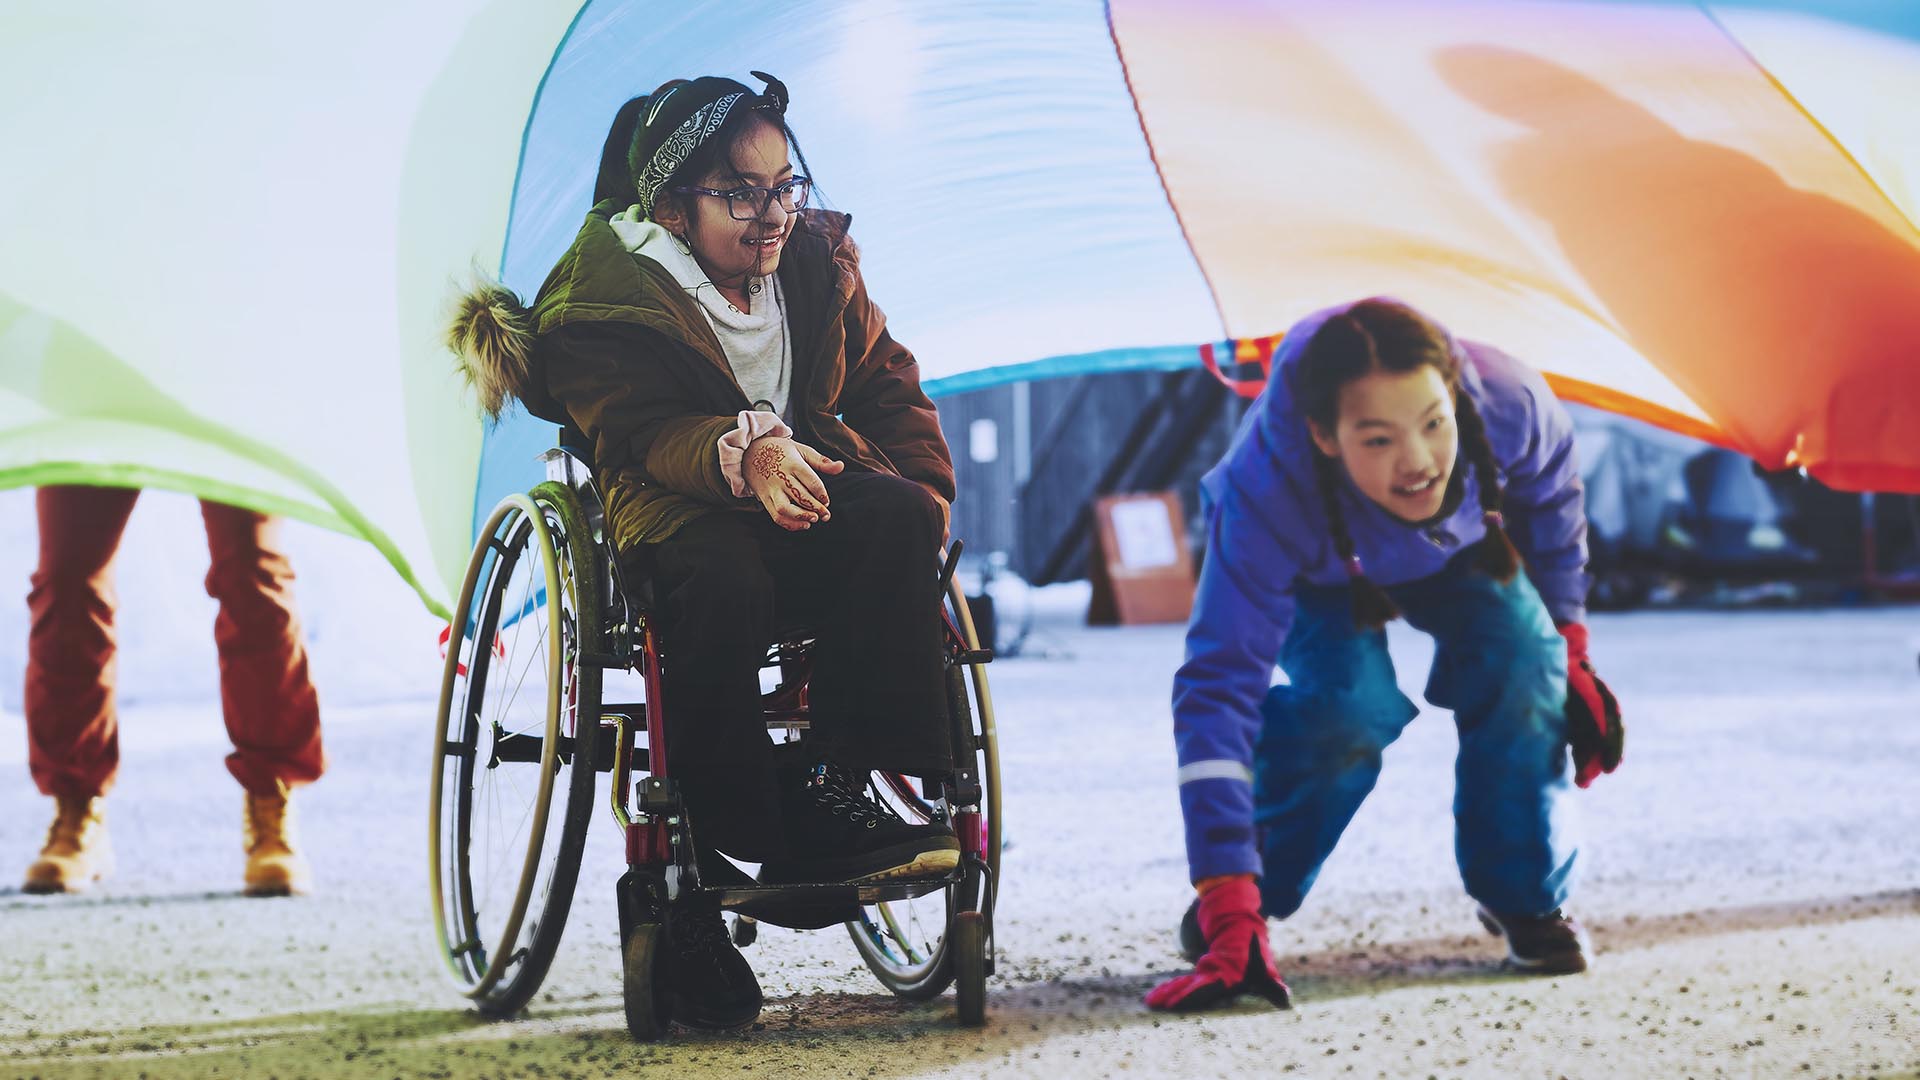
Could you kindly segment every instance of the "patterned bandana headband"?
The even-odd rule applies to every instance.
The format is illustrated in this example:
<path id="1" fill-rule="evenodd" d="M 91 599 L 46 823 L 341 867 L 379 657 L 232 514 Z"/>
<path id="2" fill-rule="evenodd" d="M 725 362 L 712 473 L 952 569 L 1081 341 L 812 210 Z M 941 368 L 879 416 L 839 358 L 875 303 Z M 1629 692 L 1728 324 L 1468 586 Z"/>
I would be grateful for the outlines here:
<path id="1" fill-rule="evenodd" d="M 644 216 L 652 216 L 660 191 L 698 148 L 720 130 L 735 107 L 745 100 L 759 98 L 749 106 L 784 113 L 788 98 L 786 87 L 777 79 L 756 71 L 751 73 L 768 84 L 764 97 L 755 96 L 733 80 L 706 78 L 674 86 L 650 104 L 636 134 L 636 151 L 664 112 L 671 115 L 670 105 L 683 94 L 695 99 L 718 88 L 728 91 L 694 108 L 651 153 L 634 171 L 638 202 Z"/>

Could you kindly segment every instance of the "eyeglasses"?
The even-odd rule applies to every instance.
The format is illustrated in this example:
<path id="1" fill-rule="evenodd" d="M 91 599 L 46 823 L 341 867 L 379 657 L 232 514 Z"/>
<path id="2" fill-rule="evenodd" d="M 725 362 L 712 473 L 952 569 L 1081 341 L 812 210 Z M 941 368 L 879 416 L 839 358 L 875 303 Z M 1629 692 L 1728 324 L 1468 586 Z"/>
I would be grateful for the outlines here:
<path id="1" fill-rule="evenodd" d="M 739 221 L 749 221 L 761 218 L 773 201 L 777 200 L 782 210 L 790 214 L 807 206 L 812 181 L 804 176 L 796 176 L 770 187 L 747 186 L 728 190 L 722 190 L 693 186 L 683 186 L 670 189 L 676 193 L 705 195 L 727 200 L 729 213 L 732 219 Z"/>

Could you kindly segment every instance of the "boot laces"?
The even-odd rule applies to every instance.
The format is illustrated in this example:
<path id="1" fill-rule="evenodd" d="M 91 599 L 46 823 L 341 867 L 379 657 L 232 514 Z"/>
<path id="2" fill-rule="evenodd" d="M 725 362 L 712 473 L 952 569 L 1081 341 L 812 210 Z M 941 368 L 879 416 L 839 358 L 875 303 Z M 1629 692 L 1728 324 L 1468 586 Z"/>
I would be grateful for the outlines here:
<path id="1" fill-rule="evenodd" d="M 808 788 L 818 804 L 834 814 L 846 817 L 851 823 L 872 829 L 885 821 L 898 819 L 868 794 L 864 785 L 856 783 L 849 771 L 839 766 L 821 765 L 814 767 L 808 781 Z"/>
<path id="2" fill-rule="evenodd" d="M 246 850 L 251 853 L 265 844 L 291 850 L 287 837 L 291 827 L 292 810 L 290 800 L 283 790 L 274 794 L 264 795 L 249 792 L 246 797 L 246 812 L 244 826 L 244 842 Z"/>
<path id="3" fill-rule="evenodd" d="M 84 846 L 84 840 L 91 828 L 98 820 L 94 807 L 94 800 L 60 798 L 56 802 L 56 814 L 49 827 L 45 847 L 50 850 L 59 847 L 69 847 L 77 851 Z"/>

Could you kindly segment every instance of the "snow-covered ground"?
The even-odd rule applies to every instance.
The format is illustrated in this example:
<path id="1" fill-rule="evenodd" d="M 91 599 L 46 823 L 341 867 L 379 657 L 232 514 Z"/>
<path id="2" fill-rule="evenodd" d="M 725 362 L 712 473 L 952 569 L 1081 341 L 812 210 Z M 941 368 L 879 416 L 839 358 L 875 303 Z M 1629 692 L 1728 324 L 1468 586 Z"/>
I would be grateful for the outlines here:
<path id="1" fill-rule="evenodd" d="M 26 898 L 11 888 L 36 848 L 50 808 L 28 780 L 17 700 L 22 611 L 0 616 L 0 1076 L 613 1076 L 647 1065 L 663 1075 L 924 1076 L 1893 1076 L 1920 1073 L 1920 672 L 1920 613 L 1915 610 L 1651 614 L 1595 618 L 1596 660 L 1628 709 L 1628 763 L 1582 795 L 1585 874 L 1574 905 L 1599 943 L 1594 972 L 1546 981 L 1506 975 L 1459 888 L 1450 855 L 1451 728 L 1445 713 L 1424 714 L 1388 754 L 1384 775 L 1301 913 L 1272 931 L 1298 1006 L 1176 1018 L 1148 1015 L 1139 994 L 1178 967 L 1172 928 L 1187 899 L 1166 707 L 1180 628 L 1088 629 L 1077 624 L 1074 594 L 1048 594 L 1032 641 L 1048 655 L 995 664 L 1009 827 L 989 1027 L 958 1030 L 949 999 L 911 1007 L 882 994 L 839 930 L 800 934 L 767 927 L 749 952 L 770 1001 L 755 1031 L 635 1046 L 621 1021 L 612 885 L 621 859 L 613 828 L 596 819 L 568 938 L 529 1019 L 481 1023 L 443 980 L 429 946 L 425 820 L 434 624 L 367 548 L 296 526 L 293 540 L 324 702 L 332 773 L 302 795 L 299 811 L 321 889 L 310 899 L 253 901 L 239 897 L 239 792 L 224 773 L 197 516 L 189 500 L 156 496 L 138 512 L 122 579 L 128 641 L 123 775 L 109 805 L 119 873 L 85 898 Z M 1430 649 L 1400 626 L 1391 638 L 1404 683 L 1416 697 Z M 0 494 L 0 553 L 31 555 L 20 543 L 21 494 Z"/>

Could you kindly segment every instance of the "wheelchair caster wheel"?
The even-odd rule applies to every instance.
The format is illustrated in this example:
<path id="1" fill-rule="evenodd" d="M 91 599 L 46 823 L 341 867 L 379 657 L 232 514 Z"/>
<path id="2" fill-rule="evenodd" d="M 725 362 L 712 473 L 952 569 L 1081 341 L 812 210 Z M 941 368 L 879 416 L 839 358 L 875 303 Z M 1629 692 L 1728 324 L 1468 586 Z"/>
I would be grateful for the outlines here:
<path id="1" fill-rule="evenodd" d="M 753 944 L 757 939 L 757 921 L 747 916 L 737 916 L 734 921 L 731 936 L 732 941 L 737 948 L 744 948 Z"/>
<path id="2" fill-rule="evenodd" d="M 662 953 L 665 947 L 665 927 L 657 923 L 644 923 L 635 927 L 628 937 L 623 954 L 623 992 L 625 1015 L 629 1032 L 635 1040 L 645 1042 L 657 1041 L 665 1036 L 669 1027 L 671 995 L 667 983 L 668 966 Z"/>
<path id="3" fill-rule="evenodd" d="M 959 1023 L 965 1027 L 979 1027 L 985 1025 L 985 975 L 986 951 L 985 917 L 981 912 L 958 912 L 954 917 L 950 930 Z"/>

